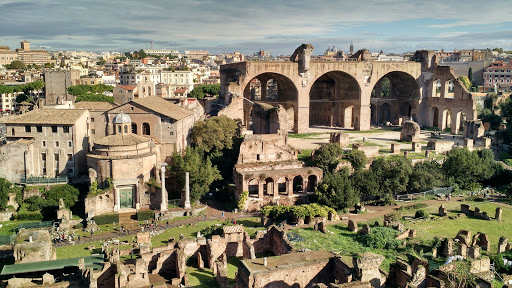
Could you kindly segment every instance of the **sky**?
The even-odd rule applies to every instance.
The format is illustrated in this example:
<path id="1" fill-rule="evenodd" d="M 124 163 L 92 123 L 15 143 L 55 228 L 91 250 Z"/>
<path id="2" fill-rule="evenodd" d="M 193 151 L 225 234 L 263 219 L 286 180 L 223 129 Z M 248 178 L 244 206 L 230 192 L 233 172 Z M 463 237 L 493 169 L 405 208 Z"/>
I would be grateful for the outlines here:
<path id="1" fill-rule="evenodd" d="M 277 55 L 289 55 L 302 43 L 314 44 L 316 56 L 335 44 L 337 49 L 348 51 L 352 41 L 356 50 L 364 48 L 387 53 L 399 53 L 423 49 L 444 50 L 500 47 L 512 51 L 512 3 L 508 0 L 467 1 L 445 0 L 418 1 L 414 0 L 371 0 L 357 1 L 335 0 L 250 0 L 152 0 L 148 1 L 118 0 L 41 0 L 33 1 L 15 0 L 0 0 L 0 46 L 8 46 L 12 49 L 19 48 L 19 41 L 29 40 L 34 50 L 42 46 L 51 51 L 133 51 L 150 47 L 150 41 L 154 42 L 154 48 L 162 48 L 183 50 L 207 50 L 211 53 L 233 52 L 238 51 L 248 55 L 262 49 Z"/>

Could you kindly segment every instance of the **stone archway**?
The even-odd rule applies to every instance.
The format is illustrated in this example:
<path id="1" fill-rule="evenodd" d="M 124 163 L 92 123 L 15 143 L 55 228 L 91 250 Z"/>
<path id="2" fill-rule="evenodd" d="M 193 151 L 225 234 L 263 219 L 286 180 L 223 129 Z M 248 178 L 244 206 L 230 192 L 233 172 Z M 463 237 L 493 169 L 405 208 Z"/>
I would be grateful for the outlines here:
<path id="1" fill-rule="evenodd" d="M 311 175 L 309 176 L 308 177 L 307 192 L 314 192 L 317 184 L 317 176 L 315 175 Z"/>
<path id="2" fill-rule="evenodd" d="M 361 89 L 356 79 L 351 75 L 345 72 L 339 71 L 330 71 L 317 78 L 311 87 L 309 95 L 310 104 L 309 107 L 309 125 L 312 126 L 318 125 L 323 126 L 330 126 L 348 128 L 359 127 L 359 123 L 354 123 L 356 116 L 359 120 L 357 109 L 360 105 L 361 93 Z"/>
<path id="3" fill-rule="evenodd" d="M 301 193 L 305 190 L 303 188 L 304 182 L 303 177 L 299 175 L 300 176 L 295 176 L 293 180 L 293 192 L 296 193 Z"/>
<path id="4" fill-rule="evenodd" d="M 380 106 L 379 111 L 379 123 L 390 122 L 391 120 L 391 108 L 389 104 L 388 103 L 384 103 Z"/>
<path id="5" fill-rule="evenodd" d="M 280 177 L 278 180 L 277 184 L 278 186 L 278 193 L 282 195 L 287 195 L 288 193 L 288 182 L 289 182 L 287 178 L 285 177 Z"/>
<path id="6" fill-rule="evenodd" d="M 257 179 L 253 179 L 248 182 L 248 188 L 249 196 L 252 197 L 258 198 L 259 196 L 259 183 Z"/>
<path id="7" fill-rule="evenodd" d="M 432 117 L 431 115 L 432 120 L 431 123 L 432 123 L 432 127 L 439 128 L 439 109 L 437 107 L 433 107 L 431 113 Z"/>
<path id="8" fill-rule="evenodd" d="M 298 117 L 297 113 L 298 105 L 298 91 L 295 85 L 291 79 L 281 74 L 269 72 L 265 72 L 254 77 L 248 82 L 244 88 L 244 95 L 245 99 L 250 101 L 244 101 L 243 110 L 244 108 L 244 124 L 248 130 L 251 130 L 252 118 L 252 102 L 255 102 L 273 106 L 282 105 L 285 110 L 289 111 L 290 119 L 288 119 L 288 124 L 289 130 L 298 131 Z"/>
<path id="9" fill-rule="evenodd" d="M 269 177 L 270 178 L 266 178 L 263 184 L 263 195 L 266 196 L 274 195 L 274 181 L 273 179 Z"/>
<path id="10" fill-rule="evenodd" d="M 447 108 L 448 109 L 444 109 L 442 113 L 442 117 L 441 130 L 444 130 L 442 131 L 449 129 L 451 130 L 452 126 L 452 114 L 451 109 Z"/>

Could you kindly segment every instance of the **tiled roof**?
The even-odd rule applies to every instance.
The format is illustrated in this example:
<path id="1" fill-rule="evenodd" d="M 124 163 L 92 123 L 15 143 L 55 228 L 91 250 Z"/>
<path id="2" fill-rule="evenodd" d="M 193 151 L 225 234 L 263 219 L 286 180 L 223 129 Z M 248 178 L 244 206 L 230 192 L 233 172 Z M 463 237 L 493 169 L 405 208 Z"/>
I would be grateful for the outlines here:
<path id="1" fill-rule="evenodd" d="M 165 116 L 169 117 L 176 120 L 180 120 L 194 114 L 195 113 L 185 108 L 179 106 L 161 98 L 156 96 L 152 96 L 150 97 L 142 98 L 138 98 L 131 101 L 132 102 Z"/>
<path id="2" fill-rule="evenodd" d="M 136 90 L 134 89 L 138 86 L 128 85 L 119 85 L 116 87 L 120 87 L 126 90 Z"/>
<path id="3" fill-rule="evenodd" d="M 104 110 L 104 111 L 112 109 L 118 106 L 118 105 L 112 103 L 106 102 L 97 102 L 87 101 L 83 101 L 74 104 L 75 108 L 79 109 L 96 110 Z"/>
<path id="4" fill-rule="evenodd" d="M 240 225 L 235 225 L 233 226 L 224 226 L 223 229 L 224 234 L 241 233 L 245 232 L 244 231 L 242 226 Z"/>
<path id="5" fill-rule="evenodd" d="M 5 124 L 38 124 L 71 125 L 75 124 L 80 117 L 86 112 L 86 110 L 80 109 L 37 109 L 18 116 L 12 118 L 5 122 Z"/>
<path id="6" fill-rule="evenodd" d="M 126 146 L 135 145 L 148 142 L 152 139 L 134 134 L 118 134 L 116 135 L 112 135 L 104 137 L 96 141 L 95 144 L 107 146 Z"/>

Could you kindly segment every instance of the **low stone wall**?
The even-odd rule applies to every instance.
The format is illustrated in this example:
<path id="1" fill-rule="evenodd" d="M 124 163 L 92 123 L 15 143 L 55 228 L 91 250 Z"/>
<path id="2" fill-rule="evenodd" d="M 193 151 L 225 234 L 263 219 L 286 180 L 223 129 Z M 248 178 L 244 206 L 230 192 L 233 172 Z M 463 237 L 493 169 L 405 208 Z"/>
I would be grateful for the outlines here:
<path id="1" fill-rule="evenodd" d="M 353 144 L 352 148 L 356 150 L 359 150 L 364 152 L 366 157 L 368 158 L 372 158 L 378 156 L 380 147 L 378 146 L 364 146 L 360 144 Z"/>
<path id="2" fill-rule="evenodd" d="M 14 212 L 0 212 L 0 222 L 9 221 L 12 219 Z"/>
<path id="3" fill-rule="evenodd" d="M 437 153 L 443 153 L 449 151 L 453 148 L 454 144 L 454 142 L 453 141 L 435 140 L 430 140 L 427 145 L 429 147 Z"/>
<path id="4" fill-rule="evenodd" d="M 486 212 L 481 212 L 479 208 L 475 206 L 475 210 L 471 210 L 470 206 L 466 204 L 461 204 L 461 212 L 467 215 L 485 220 L 491 220 L 491 219 Z"/>
<path id="5" fill-rule="evenodd" d="M 160 216 L 159 220 L 170 220 L 177 217 L 187 216 L 191 216 L 196 215 L 205 210 L 207 206 L 205 205 L 200 205 L 200 206 L 189 209 L 181 208 L 177 208 L 171 209 L 167 211 Z"/>

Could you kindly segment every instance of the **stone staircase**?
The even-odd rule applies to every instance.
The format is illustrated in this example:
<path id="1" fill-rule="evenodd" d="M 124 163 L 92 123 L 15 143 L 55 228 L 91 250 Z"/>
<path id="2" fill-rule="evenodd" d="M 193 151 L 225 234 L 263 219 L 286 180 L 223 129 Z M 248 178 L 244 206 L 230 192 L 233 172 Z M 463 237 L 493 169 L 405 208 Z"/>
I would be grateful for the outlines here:
<path id="1" fill-rule="evenodd" d="M 137 220 L 136 219 L 136 213 L 132 212 L 127 212 L 125 213 L 119 213 L 119 223 L 120 227 L 121 225 L 126 229 L 134 230 L 139 228 L 139 225 Z"/>

